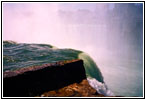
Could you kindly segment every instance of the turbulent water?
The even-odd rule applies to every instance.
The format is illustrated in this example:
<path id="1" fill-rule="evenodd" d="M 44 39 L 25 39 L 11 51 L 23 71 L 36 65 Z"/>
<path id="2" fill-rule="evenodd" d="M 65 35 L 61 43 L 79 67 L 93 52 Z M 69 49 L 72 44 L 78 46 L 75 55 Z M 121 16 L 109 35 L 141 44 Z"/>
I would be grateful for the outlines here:
<path id="1" fill-rule="evenodd" d="M 47 63 L 51 63 L 59 61 L 69 60 L 76 59 L 82 59 L 84 62 L 85 69 L 87 77 L 88 77 L 87 80 L 88 80 L 90 85 L 98 91 L 98 93 L 103 94 L 106 96 L 113 96 L 114 94 L 109 90 L 104 82 L 103 77 L 100 71 L 94 61 L 85 53 L 81 51 L 70 49 L 59 49 L 51 45 L 43 44 L 32 44 L 18 43 L 11 41 L 4 41 L 3 44 L 3 70 L 4 72 L 10 70 L 15 70 L 23 67 L 27 67 L 35 65 L 41 65 Z"/>
<path id="2" fill-rule="evenodd" d="M 76 59 L 78 58 L 78 54 L 82 52 L 70 49 L 57 49 L 57 48 L 50 45 L 42 44 L 28 44 L 22 43 L 24 44 L 18 44 L 14 42 L 3 41 L 3 53 L 4 67 L 3 69 L 4 71 L 9 70 L 13 70 L 24 67 L 28 67 L 34 65 L 40 65 L 42 64 L 55 62 L 63 60 L 69 60 Z"/>

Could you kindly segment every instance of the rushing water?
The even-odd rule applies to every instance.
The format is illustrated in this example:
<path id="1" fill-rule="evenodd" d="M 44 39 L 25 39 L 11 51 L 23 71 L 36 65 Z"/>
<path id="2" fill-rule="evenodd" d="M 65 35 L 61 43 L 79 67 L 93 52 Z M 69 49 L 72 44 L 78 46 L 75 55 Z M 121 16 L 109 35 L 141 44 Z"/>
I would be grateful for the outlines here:
<path id="1" fill-rule="evenodd" d="M 85 69 L 90 85 L 97 90 L 100 94 L 105 94 L 103 95 L 110 96 L 114 94 L 112 92 L 108 92 L 110 91 L 107 87 L 104 82 L 103 77 L 99 69 L 91 58 L 86 54 L 80 51 L 75 50 L 71 49 L 57 49 L 57 48 L 50 45 L 42 44 L 24 44 L 24 43 L 19 44 L 12 41 L 4 41 L 3 44 L 3 66 L 4 64 L 3 70 L 6 71 L 11 70 L 15 70 L 23 67 L 27 67 L 35 65 L 40 65 L 42 64 L 55 62 L 60 61 L 76 59 L 82 59 L 84 62 Z"/>
<path id="2" fill-rule="evenodd" d="M 12 42 L 4 41 L 3 47 L 4 47 L 3 53 L 4 67 L 4 71 L 9 70 L 14 70 L 18 68 L 30 66 L 35 65 L 40 65 L 45 63 L 58 62 L 56 61 L 66 60 L 77 59 L 78 57 L 78 53 L 82 52 L 81 51 L 77 51 L 70 49 L 57 49 L 57 48 L 50 45 L 42 44 L 18 44 L 14 42 Z"/>
<path id="3" fill-rule="evenodd" d="M 142 81 L 143 83 L 142 76 L 142 67 L 141 69 L 137 66 L 142 66 L 137 60 L 137 64 L 136 61 L 131 62 L 126 60 L 120 60 L 120 62 L 115 62 L 111 63 L 110 61 L 105 61 L 106 63 L 99 62 L 99 67 L 101 63 L 102 68 L 101 66 L 100 69 L 99 69 L 95 62 L 87 54 L 81 51 L 70 49 L 59 49 L 51 45 L 43 44 L 36 44 L 16 43 L 12 41 L 4 41 L 3 44 L 3 62 L 4 68 L 3 66 L 3 71 L 11 70 L 15 70 L 19 68 L 32 66 L 34 65 L 38 65 L 60 61 L 67 60 L 78 59 L 78 58 L 83 60 L 86 72 L 90 85 L 98 91 L 98 92 L 107 96 L 119 95 L 126 96 L 142 96 Z M 129 69 L 130 74 L 128 73 L 123 73 L 128 71 Z M 120 79 L 119 81 L 115 81 L 115 79 Z M 109 86 L 109 90 L 108 88 L 106 84 L 110 85 Z M 112 90 L 113 92 L 109 91 Z M 129 92 L 129 94 L 126 93 Z M 128 66 L 130 65 L 131 67 Z"/>

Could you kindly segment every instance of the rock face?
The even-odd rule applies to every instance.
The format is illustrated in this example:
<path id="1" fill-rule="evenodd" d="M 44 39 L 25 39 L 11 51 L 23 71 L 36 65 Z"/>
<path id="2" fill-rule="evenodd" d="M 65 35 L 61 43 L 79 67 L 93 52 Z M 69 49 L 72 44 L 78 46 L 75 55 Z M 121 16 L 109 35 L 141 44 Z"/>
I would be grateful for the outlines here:
<path id="1" fill-rule="evenodd" d="M 74 83 L 70 85 L 64 87 L 60 89 L 50 91 L 46 92 L 39 96 L 44 97 L 102 97 L 105 95 L 98 94 L 96 90 L 91 87 L 86 79 L 83 80 L 79 83 Z"/>
<path id="2" fill-rule="evenodd" d="M 35 66 L 23 68 L 13 71 L 8 71 L 3 73 L 3 96 L 6 97 L 21 97 L 40 96 L 65 96 L 63 97 L 70 96 L 97 96 L 97 92 L 89 85 L 86 79 L 85 68 L 84 70 L 83 61 L 78 59 L 77 60 L 65 61 L 63 61 L 55 63 L 46 64 L 39 66 Z"/>

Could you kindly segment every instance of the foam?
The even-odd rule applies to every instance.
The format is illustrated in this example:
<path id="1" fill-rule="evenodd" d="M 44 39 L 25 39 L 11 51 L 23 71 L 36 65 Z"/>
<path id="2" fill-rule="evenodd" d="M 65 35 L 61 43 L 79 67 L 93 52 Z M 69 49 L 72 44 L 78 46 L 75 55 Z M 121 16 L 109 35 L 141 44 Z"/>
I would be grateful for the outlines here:
<path id="1" fill-rule="evenodd" d="M 113 92 L 109 90 L 106 84 L 101 82 L 100 82 L 94 78 L 92 78 L 88 77 L 87 79 L 90 85 L 95 89 L 96 89 L 99 94 L 103 94 L 105 96 L 115 96 Z"/>

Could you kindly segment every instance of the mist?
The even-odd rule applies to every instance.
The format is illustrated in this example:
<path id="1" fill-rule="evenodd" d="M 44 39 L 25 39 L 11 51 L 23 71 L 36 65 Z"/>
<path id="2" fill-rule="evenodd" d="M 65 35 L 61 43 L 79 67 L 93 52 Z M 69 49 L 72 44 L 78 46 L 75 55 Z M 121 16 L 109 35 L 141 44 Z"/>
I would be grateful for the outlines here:
<path id="1" fill-rule="evenodd" d="M 107 84 L 109 84 L 109 88 L 118 94 L 118 90 L 114 90 L 113 87 L 118 88 L 119 84 L 124 88 L 128 84 L 122 85 L 119 80 L 125 80 L 124 77 L 128 77 L 126 80 L 132 79 L 131 83 L 132 82 L 138 83 L 137 82 L 133 75 L 138 78 L 140 78 L 140 85 L 136 85 L 136 88 L 142 88 L 143 66 L 143 4 L 139 3 L 138 4 L 134 3 L 3 3 L 3 40 L 11 40 L 15 41 L 19 43 L 44 43 L 53 45 L 60 48 L 70 48 L 74 49 L 81 50 L 89 54 L 94 60 L 100 69 L 104 77 Z M 135 68 L 141 70 L 135 72 Z M 135 85 L 131 85 L 132 90 Z M 120 77 L 117 76 L 117 72 L 119 73 Z M 121 77 L 124 73 L 126 76 Z M 109 81 L 113 79 L 115 81 Z M 119 81 L 119 83 L 116 82 Z"/>

